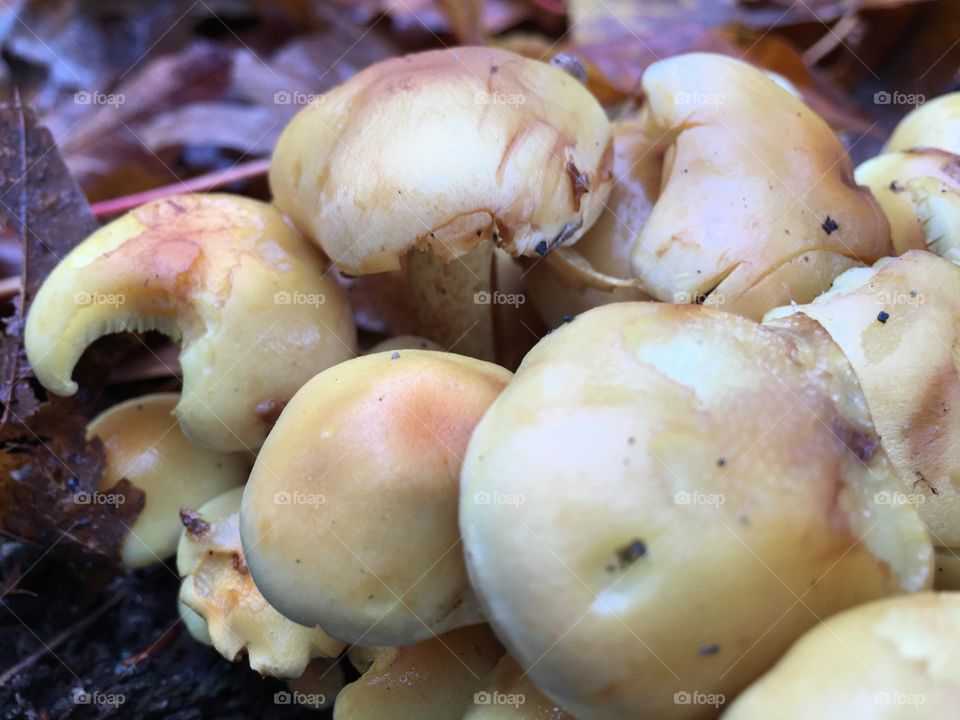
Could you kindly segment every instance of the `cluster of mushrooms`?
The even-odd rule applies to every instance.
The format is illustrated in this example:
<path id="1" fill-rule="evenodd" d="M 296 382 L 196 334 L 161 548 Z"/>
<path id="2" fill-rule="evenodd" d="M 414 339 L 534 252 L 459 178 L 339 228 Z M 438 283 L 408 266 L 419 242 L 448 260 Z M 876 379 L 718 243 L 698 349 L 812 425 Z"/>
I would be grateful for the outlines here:
<path id="1" fill-rule="evenodd" d="M 139 568 L 177 554 L 182 619 L 195 637 L 263 675 L 289 679 L 293 701 L 333 708 L 334 718 L 468 720 L 674 718 L 945 718 L 960 708 L 960 447 L 960 260 L 960 94 L 942 97 L 907 115 L 882 155 L 854 170 L 837 136 L 782 80 L 729 57 L 692 53 L 657 62 L 642 77 L 643 104 L 614 122 L 572 72 L 494 48 L 460 48 L 416 54 L 375 64 L 299 112 L 278 140 L 270 171 L 273 205 L 223 194 L 177 196 L 148 203 L 95 232 L 61 261 L 36 296 L 26 326 L 26 349 L 37 378 L 52 394 L 74 394 L 73 368 L 88 345 L 109 332 L 159 330 L 179 342 L 183 392 L 130 399 L 92 420 L 88 434 L 103 441 L 108 463 L 102 493 L 124 477 L 145 492 L 147 502 L 120 549 L 125 566 Z M 360 354 L 350 299 L 335 273 L 405 287 L 419 336 L 391 339 Z M 523 327 L 533 311 L 553 330 L 537 342 Z M 496 301 L 518 293 L 531 305 Z"/>

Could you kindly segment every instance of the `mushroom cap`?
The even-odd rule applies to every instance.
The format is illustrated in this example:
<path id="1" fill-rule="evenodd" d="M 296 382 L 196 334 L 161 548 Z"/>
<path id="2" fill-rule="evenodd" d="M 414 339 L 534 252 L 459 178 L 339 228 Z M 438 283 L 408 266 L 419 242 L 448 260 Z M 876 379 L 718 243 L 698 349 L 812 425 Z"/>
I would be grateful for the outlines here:
<path id="1" fill-rule="evenodd" d="M 917 148 L 937 148 L 960 156 L 960 92 L 954 92 L 936 98 L 920 105 L 905 116 L 898 124 L 885 146 L 885 152 L 905 151 Z"/>
<path id="2" fill-rule="evenodd" d="M 937 547 L 935 551 L 935 566 L 934 589 L 939 590 L 960 590 L 960 548 L 945 548 Z"/>
<path id="3" fill-rule="evenodd" d="M 765 720 L 773 715 L 786 720 L 869 718 L 876 720 L 955 717 L 960 695 L 960 647 L 956 640 L 960 632 L 960 593 L 926 593 L 887 599 L 863 605 L 834 616 L 803 636 L 777 664 L 734 702 L 724 715 L 724 720 Z"/>
<path id="4" fill-rule="evenodd" d="M 473 700 L 483 678 L 503 654 L 503 648 L 487 625 L 482 624 L 451 631 L 416 644 L 401 647 L 351 648 L 350 659 L 362 674 L 358 680 L 345 686 L 337 698 L 334 713 L 335 720 L 449 720 L 462 717 Z"/>
<path id="5" fill-rule="evenodd" d="M 271 205 L 237 196 L 213 194 L 175 196 L 147 203 L 94 232 L 64 257 L 43 283 L 29 311 L 25 333 L 26 354 L 40 383 L 57 395 L 73 395 L 78 389 L 70 374 L 86 347 L 99 337 L 113 332 L 159 330 L 179 341 L 184 391 L 175 413 L 186 436 L 198 444 L 225 451 L 259 448 L 279 408 L 305 381 L 323 369 L 353 355 L 356 331 L 341 289 L 326 272 L 325 260 Z"/>
<path id="6" fill-rule="evenodd" d="M 321 629 L 299 625 L 286 618 L 268 604 L 251 579 L 241 547 L 238 527 L 242 488 L 234 488 L 205 503 L 198 511 L 185 515 L 185 526 L 177 551 L 177 569 L 183 579 L 179 597 L 181 604 L 194 611 L 205 621 L 210 643 L 227 659 L 236 662 L 246 655 L 251 668 L 262 675 L 283 678 L 296 678 L 302 675 L 312 659 L 336 657 L 345 648 L 344 644 L 327 636 Z"/>
<path id="7" fill-rule="evenodd" d="M 558 249 L 534 263 L 527 276 L 531 301 L 549 327 L 556 327 L 568 316 L 575 315 L 602 304 L 649 299 L 637 285 L 630 260 L 632 248 L 657 199 L 660 187 L 663 153 L 656 143 L 645 136 L 639 123 L 635 119 L 612 123 L 614 184 L 603 211 L 598 219 L 572 247 Z"/>
<path id="8" fill-rule="evenodd" d="M 326 251 L 337 266 L 354 275 L 398 269 L 400 258 L 413 248 L 431 249 L 447 262 L 490 238 L 513 255 L 528 255 L 574 241 L 598 217 L 610 186 L 610 127 L 602 107 L 578 81 L 555 67 L 491 47 L 460 47 L 412 54 L 375 63 L 300 111 L 282 132 L 272 158 L 269 179 L 277 206 Z"/>
<path id="9" fill-rule="evenodd" d="M 414 350 L 414 349 L 425 350 L 442 351 L 441 347 L 433 341 L 416 335 L 405 334 L 392 337 L 383 340 L 373 346 L 367 354 L 374 354 L 391 351 Z"/>
<path id="10" fill-rule="evenodd" d="M 674 693 L 694 690 L 731 696 L 760 674 L 820 617 L 869 599 L 929 586 L 933 551 L 914 506 L 877 503 L 877 493 L 897 491 L 900 484 L 881 448 L 851 369 L 825 331 L 807 318 L 798 318 L 789 329 L 773 329 L 709 307 L 626 302 L 592 309 L 540 341 L 474 431 L 463 466 L 460 521 L 469 576 L 490 624 L 537 686 L 579 720 L 633 717 L 689 717 L 705 708 L 674 704 Z"/>
<path id="11" fill-rule="evenodd" d="M 828 288 L 832 279 L 847 269 L 891 254 L 890 227 L 869 191 L 857 186 L 845 148 L 827 124 L 802 102 L 762 72 L 734 58 L 704 53 L 680 55 L 650 65 L 643 74 L 641 85 L 647 101 L 640 118 L 649 137 L 670 144 L 665 161 L 662 191 L 633 248 L 632 265 L 643 289 L 659 300 L 670 302 L 705 302 L 758 321 L 765 311 L 793 300 L 806 303 Z"/>
<path id="12" fill-rule="evenodd" d="M 471 432 L 512 375 L 499 366 L 455 354 L 405 349 L 361 357 L 326 370 L 304 386 L 286 407 L 259 454 L 244 495 L 240 526 L 247 558 L 256 583 L 270 603 L 297 623 L 322 626 L 330 635 L 354 644 L 401 645 L 413 643 L 446 630 L 483 621 L 464 569 L 457 520 L 460 466 Z"/>
<path id="13" fill-rule="evenodd" d="M 111 407 L 94 418 L 87 427 L 87 438 L 97 437 L 103 444 L 106 464 L 99 490 L 102 494 L 125 479 L 144 492 L 146 503 L 124 538 L 121 550 L 121 560 L 125 567 L 140 568 L 172 556 L 176 551 L 182 528 L 179 512 L 181 507 L 197 507 L 227 490 L 245 484 L 250 468 L 249 459 L 241 454 L 219 452 L 195 445 L 184 436 L 172 414 L 180 399 L 177 393 L 161 393 L 135 398 Z"/>
<path id="14" fill-rule="evenodd" d="M 955 220 L 948 220 L 951 228 L 946 230 L 939 220 L 940 196 L 945 195 L 955 203 L 960 202 L 960 157 L 936 148 L 885 153 L 858 165 L 855 175 L 857 182 L 871 190 L 889 220 L 894 251 L 898 256 L 912 249 L 928 249 L 942 256 L 947 256 L 947 252 L 960 246 L 960 226 L 955 226 Z M 955 211 L 942 216 L 950 218 L 956 215 Z M 934 186 L 932 190 L 928 187 L 931 182 Z"/>
<path id="15" fill-rule="evenodd" d="M 880 260 L 871 268 L 854 269 L 838 277 L 830 291 L 809 304 L 778 309 L 767 315 L 770 323 L 798 312 L 819 322 L 843 351 L 857 376 L 883 447 L 901 478 L 900 493 L 890 500 L 915 503 L 935 546 L 960 546 L 960 456 L 960 369 L 957 362 L 957 348 L 960 343 L 960 267 L 931 253 L 913 250 L 900 257 Z"/>
<path id="16" fill-rule="evenodd" d="M 573 720 L 575 719 L 547 697 L 534 685 L 529 676 L 509 654 L 504 654 L 493 669 L 485 677 L 479 691 L 474 696 L 474 702 L 463 717 L 463 720 Z"/>

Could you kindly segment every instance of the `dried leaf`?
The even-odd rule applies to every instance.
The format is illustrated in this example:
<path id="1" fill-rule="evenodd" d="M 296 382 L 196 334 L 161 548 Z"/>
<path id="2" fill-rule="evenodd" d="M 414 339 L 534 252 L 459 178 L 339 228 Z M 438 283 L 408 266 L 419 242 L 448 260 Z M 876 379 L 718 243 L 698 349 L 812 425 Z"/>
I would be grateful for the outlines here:
<path id="1" fill-rule="evenodd" d="M 21 294 L 15 305 L 16 315 L 5 319 L 6 329 L 0 340 L 0 396 L 4 409 L 0 427 L 0 528 L 20 538 L 48 544 L 56 541 L 95 556 L 117 557 L 120 537 L 142 508 L 144 494 L 126 483 L 114 491 L 124 501 L 109 505 L 78 502 L 91 496 L 100 483 L 104 461 L 101 446 L 86 442 L 85 431 L 89 409 L 99 389 L 96 379 L 106 376 L 93 357 L 86 357 L 79 372 L 84 379 L 84 391 L 75 398 L 56 398 L 46 401 L 34 394 L 22 348 L 22 334 L 27 310 L 37 290 L 55 263 L 97 226 L 83 195 L 57 151 L 49 132 L 39 125 L 34 114 L 17 103 L 0 108 L 0 227 L 19 236 L 23 251 Z"/>

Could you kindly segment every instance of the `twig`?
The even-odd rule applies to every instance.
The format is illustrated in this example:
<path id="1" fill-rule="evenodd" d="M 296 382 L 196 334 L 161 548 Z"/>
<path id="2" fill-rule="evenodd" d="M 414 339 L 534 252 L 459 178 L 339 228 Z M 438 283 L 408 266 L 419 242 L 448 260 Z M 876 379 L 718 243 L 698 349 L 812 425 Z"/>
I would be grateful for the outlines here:
<path id="1" fill-rule="evenodd" d="M 814 66 L 839 46 L 843 44 L 846 39 L 860 24 L 860 20 L 856 11 L 852 11 L 840 18 L 833 28 L 829 28 L 823 36 L 803 53 L 804 63 L 809 67 Z"/>
<path id="2" fill-rule="evenodd" d="M 182 620 L 178 619 L 175 623 L 164 632 L 159 639 L 158 639 L 147 648 L 124 659 L 122 663 L 126 666 L 135 666 L 153 657 L 160 651 L 166 647 L 179 633 L 182 626 Z"/>
<path id="3" fill-rule="evenodd" d="M 180 193 L 199 192 L 206 192 L 232 183 L 265 175 L 269 168 L 270 158 L 263 158 L 236 165 L 229 169 L 210 173 L 186 180 L 118 198 L 91 204 L 91 211 L 99 218 L 120 214 L 150 201 Z"/>
<path id="4" fill-rule="evenodd" d="M 94 612 L 77 622 L 60 633 L 48 643 L 7 670 L 0 677 L 0 687 L 2 687 L 15 676 L 41 659 L 74 635 L 80 632 L 93 623 L 114 606 L 126 595 L 128 591 L 124 590 L 119 592 Z"/>

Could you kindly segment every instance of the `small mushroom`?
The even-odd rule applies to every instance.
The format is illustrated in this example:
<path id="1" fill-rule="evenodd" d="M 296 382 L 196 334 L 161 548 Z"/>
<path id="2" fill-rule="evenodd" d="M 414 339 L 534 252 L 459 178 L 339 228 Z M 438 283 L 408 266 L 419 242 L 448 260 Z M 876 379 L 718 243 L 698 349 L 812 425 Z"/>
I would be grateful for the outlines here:
<path id="1" fill-rule="evenodd" d="M 312 375 L 354 354 L 355 330 L 346 301 L 316 249 L 298 235 L 271 206 L 242 197 L 213 194 L 176 196 L 147 203 L 93 233 L 67 255 L 47 277 L 30 308 L 25 331 L 26 354 L 39 381 L 55 395 L 73 395 L 78 389 L 71 372 L 87 346 L 100 337 L 114 332 L 160 330 L 179 342 L 184 392 L 174 412 L 186 436 L 195 443 L 226 452 L 258 448 L 276 415 L 273 408 L 284 403 Z"/>
<path id="2" fill-rule="evenodd" d="M 457 350 L 494 360 L 488 341 L 475 328 L 479 311 L 474 302 L 475 293 L 498 291 L 491 269 L 493 245 L 515 256 L 537 257 L 574 242 L 598 218 L 611 185 L 610 125 L 601 106 L 577 80 L 556 67 L 491 47 L 462 47 L 418 53 L 373 64 L 298 113 L 282 133 L 271 161 L 270 184 L 277 204 L 346 274 L 359 275 L 396 270 L 410 251 L 409 276 L 421 332 L 447 348 L 460 341 Z"/>
<path id="3" fill-rule="evenodd" d="M 768 310 L 791 301 L 808 302 L 828 288 L 833 278 L 848 268 L 870 263 L 891 253 L 890 230 L 884 215 L 869 191 L 855 184 L 851 163 L 841 142 L 825 122 L 797 98 L 759 70 L 737 59 L 697 52 L 653 63 L 643 74 L 641 87 L 648 100 L 640 116 L 643 129 L 652 140 L 667 145 L 661 193 L 633 248 L 632 263 L 642 289 L 661 301 L 709 304 L 757 320 Z"/>
<path id="4" fill-rule="evenodd" d="M 547 697 L 534 685 L 529 676 L 510 655 L 504 654 L 496 665 L 484 679 L 480 689 L 473 697 L 473 703 L 464 715 L 462 720 L 573 720 L 575 719 Z"/>
<path id="5" fill-rule="evenodd" d="M 960 92 L 954 92 L 933 99 L 920 105 L 905 116 L 898 124 L 885 146 L 885 152 L 906 151 L 917 148 L 937 148 L 956 155 L 960 155 Z"/>
<path id="6" fill-rule="evenodd" d="M 723 715 L 724 720 L 766 720 L 772 716 L 784 720 L 823 720 L 919 718 L 937 720 L 956 716 L 960 685 L 960 593 L 942 592 L 887 599 L 863 605 L 829 618 L 802 637 L 764 676 L 739 696 Z"/>
<path id="7" fill-rule="evenodd" d="M 960 252 L 960 225 L 956 224 L 957 211 L 949 208 L 960 204 L 960 157 L 939 149 L 929 148 L 885 153 L 863 163 L 856 169 L 857 182 L 870 188 L 890 222 L 894 252 L 899 255 L 913 249 L 928 249 L 944 257 Z"/>
<path id="8" fill-rule="evenodd" d="M 664 150 L 644 135 L 638 121 L 629 120 L 613 123 L 614 152 L 613 171 L 614 185 L 604 210 L 595 224 L 571 247 L 559 248 L 542 259 L 533 260 L 527 279 L 531 301 L 550 328 L 559 326 L 566 316 L 573 316 L 599 305 L 625 301 L 650 299 L 639 288 L 631 266 L 630 257 L 633 244 L 648 218 L 659 193 Z"/>
<path id="9" fill-rule="evenodd" d="M 774 329 L 714 308 L 643 302 L 606 305 L 586 312 L 540 341 L 474 430 L 461 472 L 460 523 L 469 575 L 489 623 L 538 688 L 578 719 L 702 717 L 705 707 L 676 704 L 674 694 L 693 690 L 732 697 L 772 664 L 800 635 L 827 615 L 874 598 L 930 587 L 933 551 L 914 505 L 884 503 L 879 496 L 900 490 L 900 482 L 881 446 L 852 369 L 826 331 L 809 318 L 796 317 L 790 327 Z"/>
<path id="10" fill-rule="evenodd" d="M 269 602 L 294 622 L 322 627 L 332 636 L 353 644 L 402 645 L 414 643 L 446 630 L 483 621 L 464 568 L 457 523 L 460 467 L 473 428 L 512 375 L 500 366 L 455 354 L 415 350 L 402 350 L 359 357 L 325 371 L 305 385 L 288 404 L 260 452 L 245 490 L 240 529 L 253 578 Z"/>
<path id="11" fill-rule="evenodd" d="M 246 656 L 252 669 L 263 675 L 282 678 L 296 678 L 302 676 L 312 658 L 334 658 L 345 648 L 344 644 L 329 637 L 320 629 L 296 624 L 272 608 L 258 590 L 249 573 L 241 547 L 238 527 L 242 488 L 235 488 L 214 498 L 195 511 L 183 511 L 184 529 L 177 552 L 177 568 L 183 580 L 179 597 L 181 604 L 194 611 L 205 623 L 211 644 L 226 658 L 235 662 Z"/>
<path id="12" fill-rule="evenodd" d="M 145 505 L 124 537 L 121 549 L 122 564 L 129 568 L 141 568 L 174 555 L 182 528 L 179 515 L 181 506 L 196 507 L 231 488 L 244 485 L 249 473 L 250 459 L 238 453 L 222 453 L 195 445 L 184 436 L 171 414 L 181 398 L 177 393 L 163 393 L 134 398 L 114 406 L 100 414 L 88 424 L 88 438 L 98 438 L 103 444 L 106 462 L 99 490 L 100 497 L 108 501 L 110 490 L 124 478 L 145 493 Z"/>
<path id="13" fill-rule="evenodd" d="M 960 444 L 960 373 L 956 355 L 960 339 L 960 267 L 926 251 L 911 251 L 900 257 L 883 259 L 870 268 L 853 269 L 837 278 L 832 289 L 809 304 L 776 309 L 764 321 L 774 324 L 800 313 L 820 323 L 845 354 L 855 373 L 885 451 L 901 478 L 900 488 L 888 501 L 915 504 L 935 546 L 960 546 L 960 457 L 956 451 Z"/>
<path id="14" fill-rule="evenodd" d="M 335 720 L 449 720 L 462 717 L 472 703 L 484 677 L 496 665 L 504 650 L 487 625 L 482 624 L 451 631 L 416 644 L 400 647 L 355 647 L 350 650 L 350 659 L 362 674 L 358 680 L 345 686 L 337 698 L 334 713 Z"/>

